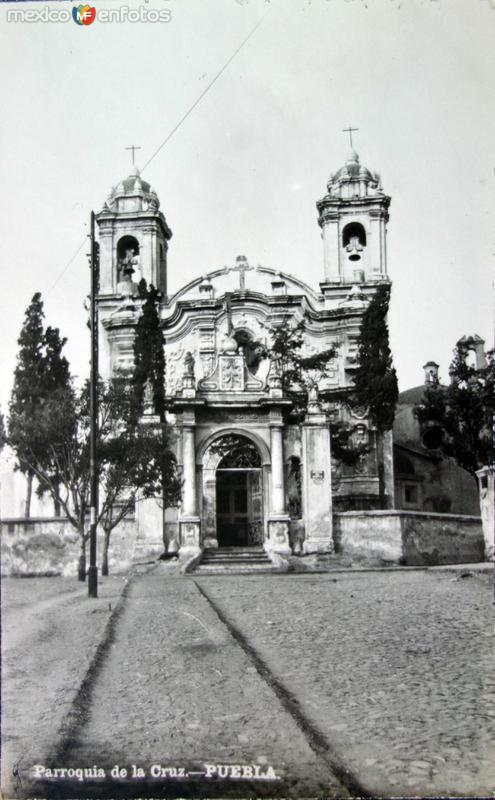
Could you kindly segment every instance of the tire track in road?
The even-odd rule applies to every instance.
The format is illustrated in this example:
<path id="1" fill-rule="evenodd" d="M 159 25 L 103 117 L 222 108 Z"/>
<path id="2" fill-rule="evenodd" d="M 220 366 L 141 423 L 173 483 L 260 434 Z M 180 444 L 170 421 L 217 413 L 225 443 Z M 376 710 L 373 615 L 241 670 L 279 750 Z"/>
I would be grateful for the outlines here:
<path id="1" fill-rule="evenodd" d="M 39 781 L 36 796 L 57 798 L 94 797 L 223 797 L 349 797 L 347 789 L 310 742 L 293 715 L 288 712 L 273 689 L 193 580 L 176 577 L 165 580 L 158 569 L 130 583 L 126 598 L 92 670 L 79 691 L 62 744 L 49 765 L 71 768 L 95 764 L 104 769 L 103 782 L 87 780 L 81 785 L 71 781 Z M 205 765 L 258 765 L 262 775 L 231 776 L 219 774 L 213 781 L 205 771 Z M 151 764 L 186 768 L 185 778 L 175 782 L 153 774 Z M 143 780 L 133 780 L 130 772 L 117 782 L 110 769 L 116 764 L 129 768 L 133 763 L 143 767 Z M 263 771 L 270 768 L 277 777 L 263 779 Z"/>
<path id="2" fill-rule="evenodd" d="M 336 778 L 349 792 L 352 797 L 371 798 L 371 794 L 344 763 L 325 736 L 304 713 L 298 700 L 273 673 L 257 652 L 242 633 L 229 619 L 197 581 L 193 579 L 195 586 L 208 603 L 235 640 L 254 664 L 259 674 L 275 693 L 285 709 L 291 716 L 304 735 L 309 745 L 315 754 L 326 763 Z"/>

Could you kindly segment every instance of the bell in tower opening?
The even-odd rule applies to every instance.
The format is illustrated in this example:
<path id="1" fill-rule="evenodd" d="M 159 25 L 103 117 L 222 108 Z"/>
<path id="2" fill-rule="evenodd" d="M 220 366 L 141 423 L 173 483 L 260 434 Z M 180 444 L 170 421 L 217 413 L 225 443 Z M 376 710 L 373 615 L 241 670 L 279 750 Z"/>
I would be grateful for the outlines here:
<path id="1" fill-rule="evenodd" d="M 343 232 L 343 246 L 348 254 L 349 261 L 357 261 L 361 260 L 361 255 L 366 245 L 366 233 L 364 227 L 358 223 L 351 223 L 346 225 Z"/>
<path id="2" fill-rule="evenodd" d="M 139 269 L 139 243 L 135 237 L 127 235 L 120 239 L 117 245 L 117 260 L 118 282 L 136 280 L 135 274 Z M 139 280 L 139 274 L 136 279 Z"/>
<path id="3" fill-rule="evenodd" d="M 148 285 L 152 284 L 165 296 L 167 292 L 167 260 L 168 242 L 172 235 L 160 206 L 158 196 L 148 182 L 142 179 L 137 167 L 133 167 L 129 175 L 111 190 L 110 194 L 102 209 L 95 217 L 99 230 L 100 252 L 100 295 L 111 296 L 122 294 L 122 287 L 130 282 L 138 283 L 141 278 L 145 279 Z"/>

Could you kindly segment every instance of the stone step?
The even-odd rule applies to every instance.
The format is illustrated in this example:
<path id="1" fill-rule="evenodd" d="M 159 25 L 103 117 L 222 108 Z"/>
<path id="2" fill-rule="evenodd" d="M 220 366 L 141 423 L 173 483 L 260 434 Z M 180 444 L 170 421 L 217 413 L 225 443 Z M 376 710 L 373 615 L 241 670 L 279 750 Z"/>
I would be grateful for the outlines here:
<path id="1" fill-rule="evenodd" d="M 211 560 L 215 559 L 215 561 L 220 558 L 232 559 L 233 558 L 237 559 L 240 558 L 248 560 L 246 561 L 251 561 L 251 559 L 262 558 L 268 558 L 267 553 L 203 553 L 203 558 L 206 559 Z"/>
<path id="2" fill-rule="evenodd" d="M 195 574 L 244 574 L 265 572 L 266 573 L 274 571 L 275 567 L 267 554 L 262 547 L 223 547 L 216 549 L 208 549 L 203 552 L 202 558 L 195 570 Z"/>
<path id="3" fill-rule="evenodd" d="M 204 554 L 224 554 L 228 553 L 237 554 L 241 553 L 244 554 L 264 554 L 265 550 L 261 547 L 221 547 L 217 548 L 208 548 L 204 550 Z"/>
<path id="4" fill-rule="evenodd" d="M 203 559 L 209 559 L 207 560 L 218 559 L 245 559 L 249 560 L 254 559 L 267 559 L 268 557 L 266 553 L 261 552 L 257 553 L 203 553 Z"/>
<path id="5" fill-rule="evenodd" d="M 247 567 L 252 566 L 264 566 L 269 567 L 273 564 L 268 558 L 267 560 L 251 561 L 242 560 L 234 561 L 225 561 L 227 560 L 219 561 L 216 560 L 212 561 L 201 561 L 200 564 L 206 566 L 232 566 L 230 567 L 245 566 Z"/>
<path id="6" fill-rule="evenodd" d="M 200 563 L 194 571 L 194 574 L 248 574 L 269 573 L 277 570 L 270 561 L 268 564 L 213 564 L 215 563 L 208 564 Z"/>

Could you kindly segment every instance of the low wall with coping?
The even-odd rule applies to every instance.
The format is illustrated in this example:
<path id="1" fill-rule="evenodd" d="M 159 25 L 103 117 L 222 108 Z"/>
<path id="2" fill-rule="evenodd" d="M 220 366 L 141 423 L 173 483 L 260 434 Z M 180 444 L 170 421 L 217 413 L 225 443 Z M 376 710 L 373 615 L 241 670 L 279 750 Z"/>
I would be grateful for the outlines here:
<path id="1" fill-rule="evenodd" d="M 7 576 L 52 575 L 72 576 L 77 574 L 77 567 L 80 549 L 78 534 L 66 518 L 40 518 L 24 519 L 2 519 L 0 528 L 1 542 L 1 575 Z M 109 553 L 109 570 L 110 574 L 126 571 L 132 565 L 136 536 L 136 526 L 134 520 L 130 519 L 121 522 L 112 532 Z M 98 565 L 101 566 L 103 532 L 98 529 Z M 86 550 L 89 559 L 89 543 Z"/>
<path id="2" fill-rule="evenodd" d="M 334 538 L 336 551 L 375 562 L 416 566 L 481 562 L 484 558 L 484 541 L 480 517 L 434 513 L 384 510 L 380 511 L 353 511 L 334 514 Z"/>
<path id="3" fill-rule="evenodd" d="M 380 511 L 352 511 L 333 514 L 333 531 L 336 551 L 374 563 L 422 566 L 441 564 L 472 563 L 484 561 L 484 539 L 480 517 L 421 512 L 384 510 Z M 51 575 L 76 576 L 79 553 L 79 539 L 77 533 L 65 518 L 4 519 L 1 523 L 1 573 L 6 576 Z M 133 519 L 123 521 L 112 533 L 109 555 L 109 569 L 111 573 L 124 572 L 131 567 L 136 552 L 137 525 Z M 98 563 L 100 566 L 103 534 L 98 531 Z"/>

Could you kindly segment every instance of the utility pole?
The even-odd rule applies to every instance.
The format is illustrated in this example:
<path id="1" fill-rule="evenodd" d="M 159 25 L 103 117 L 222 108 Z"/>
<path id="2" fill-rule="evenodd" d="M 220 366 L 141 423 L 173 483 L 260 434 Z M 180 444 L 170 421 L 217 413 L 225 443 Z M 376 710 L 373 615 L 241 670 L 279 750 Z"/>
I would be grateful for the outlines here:
<path id="1" fill-rule="evenodd" d="M 98 597 L 97 542 L 98 496 L 98 473 L 97 450 L 98 424 L 98 400 L 97 396 L 98 380 L 98 319 L 96 301 L 99 283 L 99 246 L 95 239 L 95 215 L 92 210 L 90 218 L 90 233 L 91 247 L 90 260 L 91 276 L 90 309 L 91 351 L 90 382 L 90 535 L 90 563 L 88 573 L 88 597 L 93 598 Z"/>

